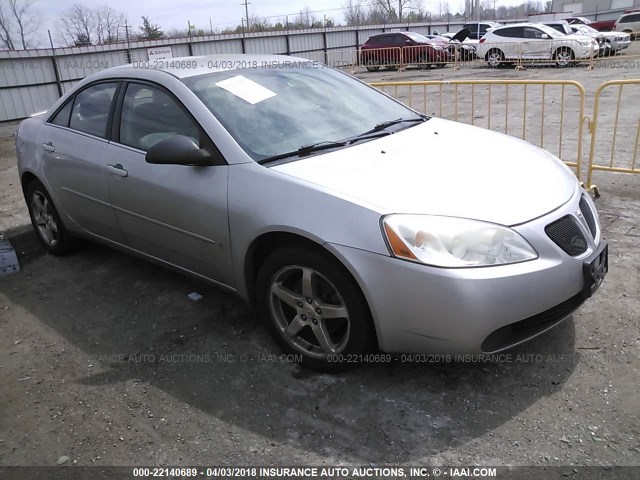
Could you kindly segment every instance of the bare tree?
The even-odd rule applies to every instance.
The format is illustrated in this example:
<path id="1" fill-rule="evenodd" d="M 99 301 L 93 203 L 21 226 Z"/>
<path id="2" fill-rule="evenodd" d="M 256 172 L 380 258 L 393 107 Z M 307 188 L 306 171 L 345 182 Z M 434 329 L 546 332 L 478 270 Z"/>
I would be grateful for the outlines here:
<path id="1" fill-rule="evenodd" d="M 312 13 L 308 6 L 301 10 L 295 20 L 296 27 L 301 28 L 309 28 L 313 27 L 317 20 L 316 18 Z"/>
<path id="2" fill-rule="evenodd" d="M 110 6 L 106 5 L 96 10 L 96 24 L 98 40 L 99 43 L 110 43 L 118 41 L 119 37 L 119 31 L 125 26 L 126 18 L 124 14 L 118 12 Z"/>
<path id="3" fill-rule="evenodd" d="M 97 23 L 97 16 L 93 10 L 81 4 L 74 4 L 71 8 L 61 15 L 60 20 L 62 28 L 62 35 L 68 45 L 90 45 L 97 35 L 96 33 Z"/>
<path id="4" fill-rule="evenodd" d="M 111 43 L 119 40 L 119 36 L 126 22 L 126 16 L 107 5 L 96 8 L 87 7 L 81 4 L 74 4 L 71 8 L 64 12 L 60 17 L 60 22 L 59 37 L 68 45 L 87 45 L 94 44 Z"/>
<path id="5" fill-rule="evenodd" d="M 347 25 L 362 25 L 366 22 L 367 18 L 367 12 L 363 4 L 362 0 L 348 0 L 348 2 L 344 4 L 345 14 L 344 14 Z"/>
<path id="6" fill-rule="evenodd" d="M 29 39 L 37 30 L 39 26 L 39 16 L 32 8 L 36 0 L 9 0 L 9 6 L 17 27 L 19 37 L 23 50 L 28 48 Z"/>
<path id="7" fill-rule="evenodd" d="M 27 49 L 34 33 L 37 31 L 39 23 L 39 13 L 32 8 L 36 0 L 6 0 L 4 9 L 0 4 L 0 46 L 12 50 L 19 48 Z"/>
<path id="8" fill-rule="evenodd" d="M 389 20 L 393 20 L 402 21 L 403 17 L 403 12 L 411 7 L 414 0 L 397 0 L 397 10 L 393 0 L 374 0 L 373 4 L 387 14 Z"/>
<path id="9" fill-rule="evenodd" d="M 15 46 L 13 40 L 12 27 L 10 18 L 3 8 L 2 4 L 0 4 L 0 41 L 2 46 L 7 49 L 11 50 L 15 50 Z"/>

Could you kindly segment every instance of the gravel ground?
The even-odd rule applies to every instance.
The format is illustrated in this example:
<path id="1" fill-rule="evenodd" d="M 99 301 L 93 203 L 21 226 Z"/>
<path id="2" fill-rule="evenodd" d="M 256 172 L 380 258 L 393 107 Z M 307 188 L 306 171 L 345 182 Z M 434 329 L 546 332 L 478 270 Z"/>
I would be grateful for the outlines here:
<path id="1" fill-rule="evenodd" d="M 640 180 L 627 175 L 601 174 L 597 179 L 602 195 L 597 201 L 606 237 L 610 243 L 610 273 L 597 295 L 562 325 L 547 334 L 508 353 L 500 363 L 394 363 L 359 366 L 334 376 L 309 372 L 281 357 L 258 319 L 235 297 L 202 283 L 92 243 L 74 256 L 56 257 L 45 254 L 30 229 L 18 182 L 12 136 L 15 125 L 0 126 L 0 225 L 19 253 L 22 273 L 0 278 L 0 402 L 0 465 L 54 465 L 64 455 L 68 464 L 87 465 L 299 464 L 570 465 L 640 465 L 640 304 L 640 254 L 637 247 L 640 234 Z M 359 75 L 369 81 L 402 78 L 558 78 L 567 76 L 566 71 L 546 69 L 456 72 L 449 68 L 435 72 L 387 72 Z M 584 82 L 590 92 L 605 79 L 604 70 L 575 70 L 568 77 Z M 609 79 L 637 75 L 638 71 L 606 69 Z M 205 297 L 196 304 L 186 296 L 195 290 Z M 543 194 L 545 186 L 531 186 Z"/>

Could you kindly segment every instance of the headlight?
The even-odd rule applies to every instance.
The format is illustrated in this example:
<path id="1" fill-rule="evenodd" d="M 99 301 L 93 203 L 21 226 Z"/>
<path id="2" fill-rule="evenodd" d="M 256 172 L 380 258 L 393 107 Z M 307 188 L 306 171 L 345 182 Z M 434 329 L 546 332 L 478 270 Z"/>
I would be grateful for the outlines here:
<path id="1" fill-rule="evenodd" d="M 536 259 L 538 255 L 531 245 L 519 234 L 512 229 L 496 224 L 453 217 L 421 215 L 391 215 L 384 217 L 382 224 L 384 233 L 392 254 L 399 258 L 438 267 L 474 267 L 515 263 Z"/>
<path id="2" fill-rule="evenodd" d="M 592 45 L 597 42 L 594 42 L 594 40 L 588 39 L 590 40 L 585 39 L 581 39 L 577 42 L 584 46 L 587 46 Z"/>

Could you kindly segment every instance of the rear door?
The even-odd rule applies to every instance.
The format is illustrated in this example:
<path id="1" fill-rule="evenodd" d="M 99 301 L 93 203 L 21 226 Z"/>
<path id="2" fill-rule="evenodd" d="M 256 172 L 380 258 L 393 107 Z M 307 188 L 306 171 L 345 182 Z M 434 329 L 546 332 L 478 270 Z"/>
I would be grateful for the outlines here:
<path id="1" fill-rule="evenodd" d="M 114 116 L 114 129 L 109 162 L 113 166 L 106 177 L 115 215 L 126 237 L 127 245 L 136 250 L 181 268 L 204 276 L 229 286 L 233 285 L 231 263 L 227 203 L 228 165 L 200 167 L 176 165 L 156 165 L 145 163 L 145 153 L 156 143 L 177 134 L 189 137 L 203 148 L 215 149 L 214 145 L 181 102 L 167 90 L 155 84 L 131 81 L 123 87 Z"/>
<path id="2" fill-rule="evenodd" d="M 495 31 L 495 41 L 491 42 L 492 47 L 500 49 L 504 54 L 506 59 L 513 60 L 520 58 L 521 45 L 524 35 L 523 27 L 506 27 Z"/>
<path id="3" fill-rule="evenodd" d="M 113 111 L 115 97 L 122 83 L 120 81 L 104 81 L 87 86 L 66 102 L 45 124 L 40 135 L 39 143 L 44 152 L 43 165 L 45 176 L 54 198 L 74 223 L 89 233 L 120 243 L 123 239 L 111 207 L 105 176 L 109 146 L 108 139 L 109 122 Z"/>

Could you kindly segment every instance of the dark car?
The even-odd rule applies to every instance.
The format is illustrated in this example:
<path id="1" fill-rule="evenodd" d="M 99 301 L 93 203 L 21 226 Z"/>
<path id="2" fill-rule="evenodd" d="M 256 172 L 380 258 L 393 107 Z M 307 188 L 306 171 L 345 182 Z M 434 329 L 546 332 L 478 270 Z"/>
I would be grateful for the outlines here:
<path id="1" fill-rule="evenodd" d="M 504 26 L 501 23 L 489 21 L 483 22 L 475 22 L 466 24 L 462 27 L 469 30 L 468 38 L 472 40 L 479 40 L 490 30 L 497 27 Z"/>
<path id="2" fill-rule="evenodd" d="M 383 67 L 397 67 L 401 65 L 414 64 L 421 66 L 434 66 L 438 68 L 442 68 L 453 59 L 448 50 L 448 42 L 431 39 L 414 32 L 391 32 L 371 36 L 361 47 L 360 58 L 361 63 L 370 71 L 376 71 Z"/>

